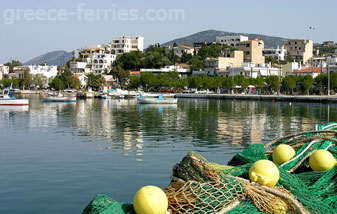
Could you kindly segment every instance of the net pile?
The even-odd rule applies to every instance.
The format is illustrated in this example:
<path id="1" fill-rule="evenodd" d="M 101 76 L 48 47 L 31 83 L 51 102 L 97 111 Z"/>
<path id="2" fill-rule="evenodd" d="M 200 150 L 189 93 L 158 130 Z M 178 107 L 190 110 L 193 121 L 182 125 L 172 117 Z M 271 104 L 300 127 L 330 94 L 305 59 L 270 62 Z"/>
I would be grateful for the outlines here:
<path id="1" fill-rule="evenodd" d="M 190 152 L 177 164 L 173 168 L 173 174 L 171 178 L 171 182 L 165 189 L 169 202 L 169 213 L 196 213 L 200 214 L 221 213 L 237 214 L 244 213 L 337 213 L 337 166 L 328 171 L 320 172 L 312 171 L 309 165 L 309 157 L 317 149 L 327 150 L 337 157 L 337 122 L 323 125 L 316 125 L 315 130 L 291 135 L 272 141 L 266 145 L 260 144 L 249 145 L 244 151 L 238 153 L 229 161 L 228 166 L 209 162 L 199 154 Z M 280 179 L 275 187 L 266 187 L 249 181 L 249 170 L 252 164 L 261 159 L 271 159 L 271 155 L 275 147 L 281 143 L 290 145 L 295 149 L 296 153 L 295 157 L 278 167 L 280 172 Z M 133 213 L 132 204 L 120 204 L 105 196 L 101 196 L 94 200 L 84 209 L 83 214 Z"/>

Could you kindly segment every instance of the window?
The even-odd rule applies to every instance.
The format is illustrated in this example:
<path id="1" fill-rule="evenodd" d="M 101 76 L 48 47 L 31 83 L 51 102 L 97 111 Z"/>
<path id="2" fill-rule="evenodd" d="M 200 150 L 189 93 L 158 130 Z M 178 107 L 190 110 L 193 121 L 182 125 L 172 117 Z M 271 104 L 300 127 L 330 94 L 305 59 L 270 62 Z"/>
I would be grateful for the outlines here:
<path id="1" fill-rule="evenodd" d="M 245 51 L 245 54 L 248 55 L 250 54 L 250 51 Z"/>
<path id="2" fill-rule="evenodd" d="M 247 45 L 246 43 L 246 47 L 250 47 L 250 46 L 249 42 Z"/>

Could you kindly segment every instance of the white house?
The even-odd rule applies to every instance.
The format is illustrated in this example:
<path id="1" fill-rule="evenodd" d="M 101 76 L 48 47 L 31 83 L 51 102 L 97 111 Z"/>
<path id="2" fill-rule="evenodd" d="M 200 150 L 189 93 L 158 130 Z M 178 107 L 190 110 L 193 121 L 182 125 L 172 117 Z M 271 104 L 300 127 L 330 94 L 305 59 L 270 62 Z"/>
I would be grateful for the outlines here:
<path id="1" fill-rule="evenodd" d="M 85 88 L 87 84 L 87 79 L 88 79 L 86 75 L 83 73 L 76 73 L 78 74 L 74 74 L 74 77 L 78 78 L 80 80 L 81 84 L 81 88 Z"/>
<path id="2" fill-rule="evenodd" d="M 307 67 L 309 68 L 302 69 L 294 72 L 289 75 L 297 75 L 295 76 L 304 75 L 304 76 L 309 75 L 313 77 L 311 78 L 314 78 L 318 76 L 320 74 L 324 74 L 328 71 L 327 70 L 322 68 L 316 67 Z"/>
<path id="3" fill-rule="evenodd" d="M 180 57 L 181 57 L 183 53 L 194 55 L 194 48 L 189 46 L 183 45 L 180 45 L 173 47 L 174 54 Z"/>
<path id="4" fill-rule="evenodd" d="M 148 73 L 158 74 L 172 72 L 178 72 L 179 76 L 183 78 L 186 78 L 188 75 L 190 71 L 189 69 L 185 69 L 178 66 L 170 65 L 172 66 L 165 66 L 164 68 L 156 69 L 140 69 L 140 72 L 143 73 L 150 72 Z"/>
<path id="5" fill-rule="evenodd" d="M 121 54 L 126 53 L 132 51 L 143 51 L 144 49 L 144 37 L 140 36 L 136 37 L 122 36 L 120 37 L 114 37 L 112 38 L 112 42 L 108 45 L 111 52 L 111 54 Z"/>
<path id="6" fill-rule="evenodd" d="M 87 62 L 70 62 L 70 70 L 75 74 L 81 73 L 85 73 L 90 72 L 90 69 L 87 68 Z"/>
<path id="7" fill-rule="evenodd" d="M 266 57 L 270 56 L 278 60 L 284 60 L 287 52 L 285 48 L 282 46 L 280 49 L 279 47 L 277 48 L 263 49 L 263 55 Z"/>
<path id="8" fill-rule="evenodd" d="M 32 65 L 26 66 L 29 70 L 30 74 L 35 75 L 40 74 L 46 76 L 49 80 L 49 78 L 57 76 L 58 70 L 56 65 L 50 66 L 46 65 Z"/>
<path id="9" fill-rule="evenodd" d="M 0 64 L 0 81 L 3 77 L 3 76 L 8 74 L 9 72 L 9 67 L 2 64 Z"/>
<path id="10" fill-rule="evenodd" d="M 237 35 L 234 35 L 230 36 L 217 36 L 216 39 L 216 43 L 229 45 L 230 46 L 234 47 L 238 46 L 239 43 L 244 41 L 248 41 L 248 37 L 247 36 Z"/>

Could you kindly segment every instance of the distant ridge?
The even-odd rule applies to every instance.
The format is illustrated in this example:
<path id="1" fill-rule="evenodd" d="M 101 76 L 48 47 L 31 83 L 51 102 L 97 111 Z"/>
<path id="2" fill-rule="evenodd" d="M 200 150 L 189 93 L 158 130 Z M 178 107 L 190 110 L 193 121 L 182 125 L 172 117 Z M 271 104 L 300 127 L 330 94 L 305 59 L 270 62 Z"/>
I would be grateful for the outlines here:
<path id="1" fill-rule="evenodd" d="M 250 39 L 260 38 L 260 39 L 264 40 L 265 46 L 265 48 L 275 48 L 278 46 L 280 47 L 285 44 L 285 43 L 287 39 L 285 38 L 270 36 L 259 34 L 238 33 L 221 31 L 215 30 L 205 30 L 207 31 L 202 31 L 188 36 L 172 40 L 168 42 L 161 44 L 164 46 L 169 46 L 174 44 L 175 43 L 179 45 L 188 45 L 192 46 L 194 42 L 211 42 L 215 41 L 217 36 L 236 35 L 242 35 L 246 36 Z"/>
<path id="2" fill-rule="evenodd" d="M 45 63 L 45 62 L 49 65 L 53 65 L 62 66 L 68 61 L 72 58 L 72 52 L 62 51 L 64 50 L 60 50 L 56 51 L 52 51 L 34 58 L 24 63 L 24 65 L 39 64 Z"/>

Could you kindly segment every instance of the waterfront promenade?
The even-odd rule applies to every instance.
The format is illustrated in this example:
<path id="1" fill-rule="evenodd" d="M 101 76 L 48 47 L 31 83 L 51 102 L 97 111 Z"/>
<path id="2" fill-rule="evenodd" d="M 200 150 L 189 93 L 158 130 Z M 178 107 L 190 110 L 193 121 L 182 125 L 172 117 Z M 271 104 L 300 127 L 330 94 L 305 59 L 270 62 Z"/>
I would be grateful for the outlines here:
<path id="1" fill-rule="evenodd" d="M 336 102 L 337 104 L 337 95 L 329 95 L 331 96 L 323 95 L 265 95 L 243 94 L 176 94 L 177 99 L 178 98 L 187 98 L 208 99 L 230 99 L 235 100 L 233 99 L 240 100 L 262 100 L 279 101 L 300 102 Z"/>

